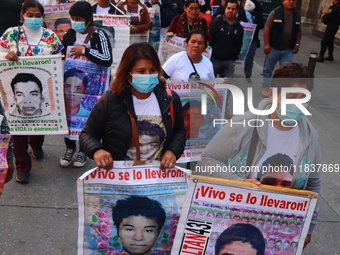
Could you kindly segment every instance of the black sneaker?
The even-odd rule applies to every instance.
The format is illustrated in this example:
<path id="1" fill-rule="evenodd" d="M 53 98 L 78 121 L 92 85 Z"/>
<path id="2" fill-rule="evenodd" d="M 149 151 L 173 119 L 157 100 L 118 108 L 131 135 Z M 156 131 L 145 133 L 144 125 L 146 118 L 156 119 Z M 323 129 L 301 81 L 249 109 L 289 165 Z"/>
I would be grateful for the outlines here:
<path id="1" fill-rule="evenodd" d="M 29 182 L 29 178 L 30 172 L 27 170 L 23 170 L 21 171 L 17 171 L 16 176 L 16 181 L 21 184 L 25 184 Z"/>
<path id="2" fill-rule="evenodd" d="M 61 156 L 60 161 L 60 165 L 65 167 L 70 165 L 72 161 L 73 156 L 75 152 L 74 150 L 70 148 L 66 148 L 66 149 L 65 153 Z"/>
<path id="3" fill-rule="evenodd" d="M 83 167 L 86 163 L 86 158 L 87 158 L 84 152 L 79 151 L 73 164 L 74 167 Z"/>
<path id="4" fill-rule="evenodd" d="M 44 158 L 44 152 L 42 148 L 43 147 L 38 147 L 40 148 L 32 148 L 32 155 L 35 159 L 39 160 Z"/>

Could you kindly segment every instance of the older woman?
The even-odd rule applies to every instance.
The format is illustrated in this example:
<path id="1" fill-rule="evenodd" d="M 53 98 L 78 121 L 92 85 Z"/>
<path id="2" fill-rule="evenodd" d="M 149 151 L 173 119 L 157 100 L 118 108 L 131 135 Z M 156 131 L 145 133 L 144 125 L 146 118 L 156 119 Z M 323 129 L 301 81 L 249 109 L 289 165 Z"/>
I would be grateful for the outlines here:
<path id="1" fill-rule="evenodd" d="M 184 13 L 181 15 L 175 17 L 172 21 L 168 30 L 167 35 L 168 36 L 173 36 L 175 35 L 180 37 L 187 38 L 187 36 L 190 32 L 192 30 L 196 28 L 202 29 L 206 35 L 209 43 L 210 39 L 207 21 L 203 18 L 199 17 L 200 7 L 200 6 L 197 0 L 186 0 L 184 4 Z"/>
<path id="2" fill-rule="evenodd" d="M 175 54 L 172 56 L 164 63 L 163 68 L 166 78 L 170 78 L 171 81 L 180 81 L 178 82 L 193 80 L 204 79 L 208 79 L 215 78 L 214 73 L 212 62 L 206 57 L 202 55 L 207 46 L 207 39 L 205 33 L 200 29 L 193 29 L 188 35 L 186 39 L 187 51 L 183 51 Z"/>
<path id="3" fill-rule="evenodd" d="M 149 14 L 146 6 L 138 0 L 127 0 L 123 1 L 119 1 L 117 4 L 117 8 L 118 6 L 124 13 L 129 15 L 131 16 L 130 33 L 131 34 L 141 33 L 146 31 L 151 28 L 152 23 L 151 22 Z"/>
<path id="4" fill-rule="evenodd" d="M 185 141 L 185 133 L 181 103 L 178 95 L 174 92 L 169 96 L 165 89 L 165 82 L 161 80 L 162 70 L 157 54 L 151 45 L 147 43 L 137 43 L 129 46 L 125 51 L 117 71 L 115 79 L 112 84 L 112 89 L 104 94 L 93 109 L 80 136 L 80 145 L 86 154 L 95 161 L 98 167 L 108 169 L 112 168 L 113 160 L 161 160 L 160 169 L 172 168 L 177 160 L 181 155 L 184 149 Z M 173 103 L 174 117 L 172 120 L 170 107 Z"/>

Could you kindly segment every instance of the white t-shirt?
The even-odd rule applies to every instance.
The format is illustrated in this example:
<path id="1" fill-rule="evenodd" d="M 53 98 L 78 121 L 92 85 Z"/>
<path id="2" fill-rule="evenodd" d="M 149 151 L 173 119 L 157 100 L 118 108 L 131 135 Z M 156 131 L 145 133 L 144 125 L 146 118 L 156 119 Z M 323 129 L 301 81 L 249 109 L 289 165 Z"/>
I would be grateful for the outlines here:
<path id="1" fill-rule="evenodd" d="M 267 147 L 265 152 L 261 159 L 257 162 L 258 170 L 260 170 L 261 165 L 266 166 L 276 167 L 282 164 L 283 166 L 288 164 L 288 162 L 292 162 L 293 166 L 295 166 L 297 162 L 297 157 L 298 157 L 297 153 L 299 144 L 299 125 L 296 126 L 292 129 L 288 131 L 283 131 L 279 130 L 272 126 L 272 122 L 268 122 Z M 253 178 L 256 178 L 260 176 L 259 171 L 253 174 Z M 295 169 L 291 169 L 292 171 Z"/>
<path id="2" fill-rule="evenodd" d="M 108 14 L 110 9 L 110 6 L 103 8 L 98 5 L 97 4 L 96 13 L 97 14 Z"/>
<path id="3" fill-rule="evenodd" d="M 135 111 L 137 118 L 137 124 L 139 136 L 140 152 L 141 160 L 159 160 L 160 158 L 166 136 L 166 132 L 165 127 L 163 122 L 159 105 L 156 97 L 153 91 L 148 98 L 144 99 L 139 99 L 133 96 L 133 102 Z M 134 160 L 136 159 L 136 147 L 130 146 L 126 158 Z"/>
<path id="4" fill-rule="evenodd" d="M 194 73 L 195 71 L 190 61 L 186 51 L 182 51 L 171 56 L 163 65 L 163 69 L 168 76 L 171 81 L 182 82 L 188 82 L 190 74 Z M 193 63 L 201 79 L 211 79 L 215 78 L 214 73 L 213 66 L 210 60 L 206 57 L 202 55 L 202 60 L 198 63 Z"/>

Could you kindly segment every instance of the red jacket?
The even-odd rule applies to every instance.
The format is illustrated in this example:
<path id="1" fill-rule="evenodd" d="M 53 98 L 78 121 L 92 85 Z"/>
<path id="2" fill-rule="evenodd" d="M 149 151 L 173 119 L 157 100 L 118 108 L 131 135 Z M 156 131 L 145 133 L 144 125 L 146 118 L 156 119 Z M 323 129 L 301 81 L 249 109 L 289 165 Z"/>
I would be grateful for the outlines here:
<path id="1" fill-rule="evenodd" d="M 168 32 L 172 32 L 177 36 L 184 38 L 187 38 L 188 32 L 189 34 L 188 27 L 188 23 L 186 13 L 181 14 L 183 15 L 179 15 L 173 18 L 173 19 L 168 30 Z M 203 30 L 205 32 L 207 39 L 210 45 L 210 36 L 208 28 L 207 22 L 204 18 L 198 17 L 192 24 L 192 29 L 198 28 Z"/>

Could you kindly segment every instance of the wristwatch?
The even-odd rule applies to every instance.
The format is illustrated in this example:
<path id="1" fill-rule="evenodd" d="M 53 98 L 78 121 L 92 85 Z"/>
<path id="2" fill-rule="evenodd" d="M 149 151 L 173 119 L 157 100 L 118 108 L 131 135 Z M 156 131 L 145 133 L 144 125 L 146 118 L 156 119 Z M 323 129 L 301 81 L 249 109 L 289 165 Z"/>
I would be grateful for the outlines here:
<path id="1" fill-rule="evenodd" d="M 87 48 L 83 47 L 82 54 L 83 55 L 85 55 L 85 49 Z"/>

